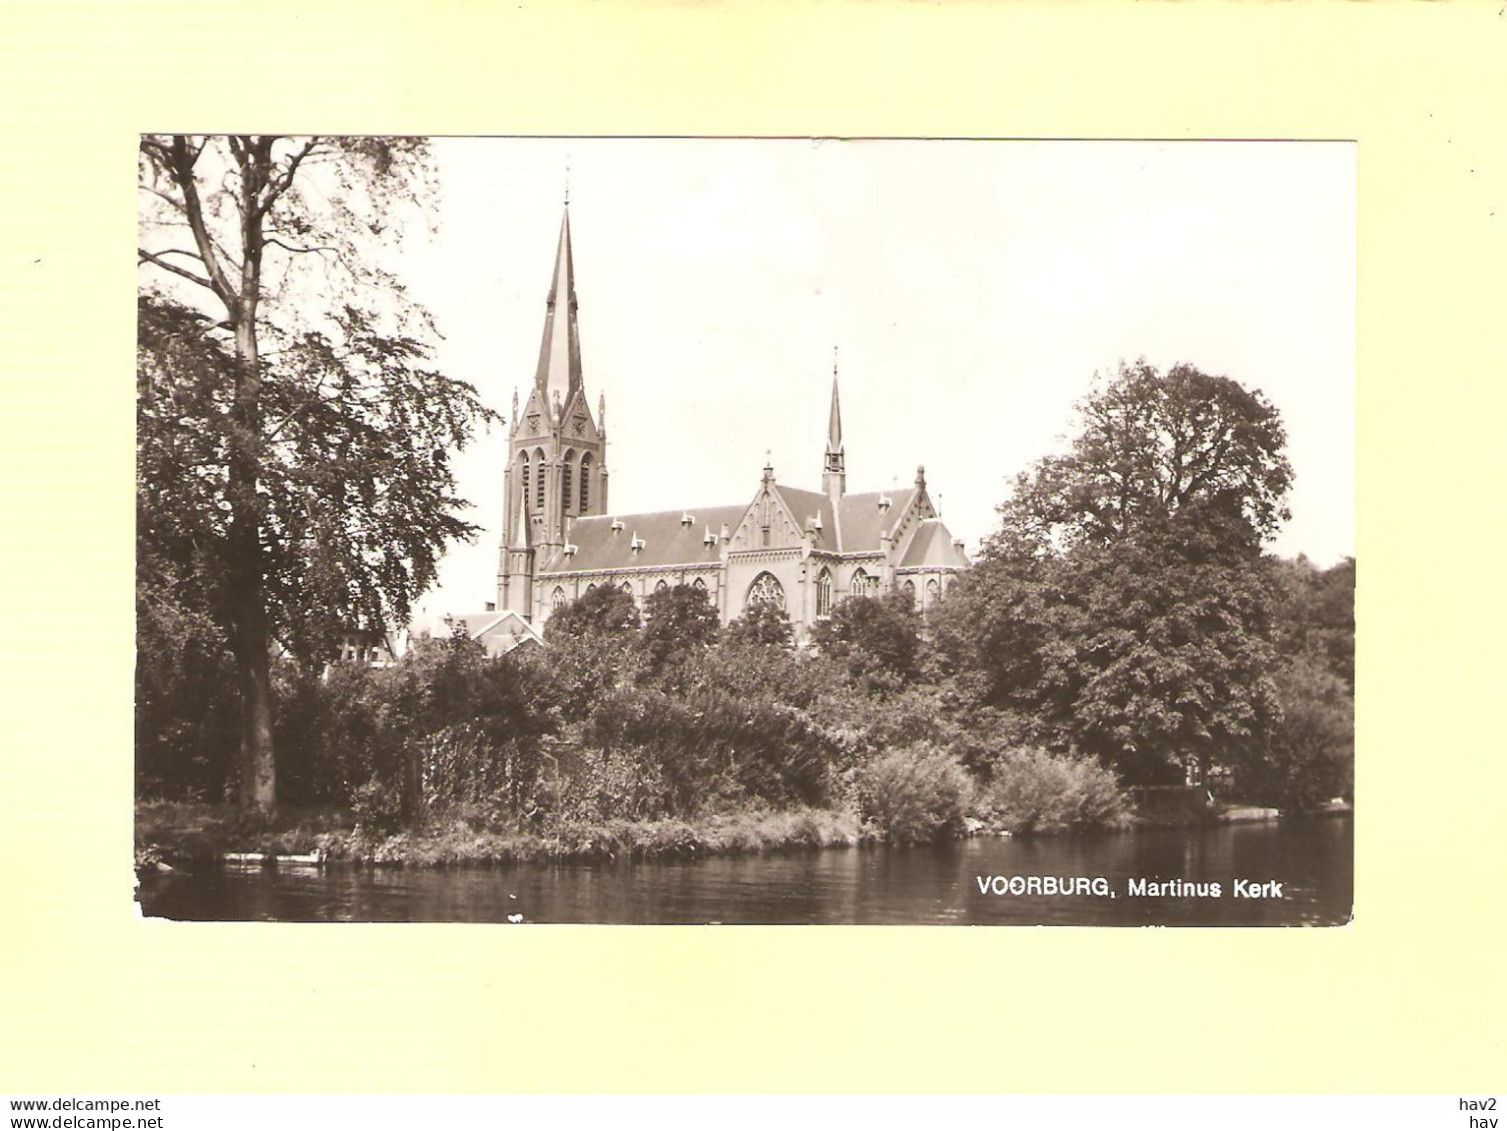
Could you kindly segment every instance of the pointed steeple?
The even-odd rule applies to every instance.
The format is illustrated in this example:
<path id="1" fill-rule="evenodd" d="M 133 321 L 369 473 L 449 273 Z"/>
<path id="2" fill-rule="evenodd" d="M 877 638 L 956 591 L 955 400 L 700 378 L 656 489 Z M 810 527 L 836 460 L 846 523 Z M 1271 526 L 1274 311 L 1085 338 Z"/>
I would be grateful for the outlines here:
<path id="1" fill-rule="evenodd" d="M 840 413 L 836 351 L 834 346 L 834 360 L 828 436 L 824 463 L 823 490 L 831 498 L 840 498 L 845 492 L 845 458 L 842 436 Z"/>
<path id="2" fill-rule="evenodd" d="M 577 302 L 574 288 L 568 205 L 562 218 L 555 266 L 548 295 L 545 323 L 535 381 L 543 403 L 551 407 L 557 400 L 561 405 L 569 404 L 572 395 L 581 385 L 581 363 L 577 321 Z"/>

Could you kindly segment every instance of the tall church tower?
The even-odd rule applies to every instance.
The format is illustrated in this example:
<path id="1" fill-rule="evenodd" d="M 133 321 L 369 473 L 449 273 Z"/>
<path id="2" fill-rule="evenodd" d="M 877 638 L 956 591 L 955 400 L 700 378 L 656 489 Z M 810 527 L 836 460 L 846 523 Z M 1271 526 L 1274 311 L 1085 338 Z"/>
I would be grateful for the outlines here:
<path id="1" fill-rule="evenodd" d="M 505 508 L 498 578 L 499 608 L 533 618 L 532 572 L 566 545 L 573 516 L 606 514 L 608 488 L 604 397 L 594 418 L 583 387 L 567 199 L 546 306 L 543 335 L 533 386 L 520 413 L 516 392 L 509 427 L 509 461 L 505 475 Z M 527 569 L 528 583 L 518 574 Z"/>
<path id="2" fill-rule="evenodd" d="M 843 446 L 839 403 L 837 365 L 834 357 L 833 379 L 829 420 L 829 430 L 824 461 L 823 492 L 834 501 L 841 498 L 845 491 L 845 455 Z"/>

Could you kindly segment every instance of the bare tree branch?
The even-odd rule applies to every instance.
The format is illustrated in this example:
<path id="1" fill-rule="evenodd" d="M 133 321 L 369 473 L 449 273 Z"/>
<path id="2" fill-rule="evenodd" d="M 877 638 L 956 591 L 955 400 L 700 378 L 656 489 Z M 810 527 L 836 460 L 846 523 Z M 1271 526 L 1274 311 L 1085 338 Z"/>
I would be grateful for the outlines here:
<path id="1" fill-rule="evenodd" d="M 219 294 L 218 290 L 213 282 L 209 279 L 184 269 L 176 265 L 161 259 L 159 255 L 138 248 L 138 262 L 149 262 L 163 269 L 180 276 Z M 179 254 L 189 254 L 184 251 Z"/>
<path id="2" fill-rule="evenodd" d="M 258 204 L 256 211 L 257 216 L 265 215 L 274 203 L 291 187 L 298 168 L 305 158 L 309 156 L 322 139 L 316 136 L 309 139 L 302 148 L 290 157 L 288 165 L 281 176 L 272 181 L 264 198 Z M 268 138 L 266 143 L 269 149 L 273 139 Z"/>
<path id="3" fill-rule="evenodd" d="M 213 241 L 205 222 L 185 138 L 175 137 L 173 143 L 173 160 L 171 166 L 178 186 L 184 195 L 184 205 L 201 259 L 208 274 L 208 285 L 232 312 L 239 305 L 240 297 L 227 278 L 215 252 Z"/>
<path id="4" fill-rule="evenodd" d="M 141 143 L 141 148 L 150 154 L 154 154 L 162 165 L 166 166 L 172 163 L 172 152 L 166 144 L 150 136 L 143 136 Z"/>
<path id="5" fill-rule="evenodd" d="M 174 248 L 160 250 L 152 254 L 160 256 L 174 254 L 187 256 L 196 260 L 199 259 L 198 252 L 189 250 Z"/>
<path id="6" fill-rule="evenodd" d="M 331 246 L 319 246 L 301 247 L 290 245 L 275 237 L 267 237 L 263 242 L 268 245 L 275 245 L 295 254 L 324 253 L 328 252 L 340 257 L 339 249 Z"/>
<path id="7" fill-rule="evenodd" d="M 184 211 L 184 205 L 182 201 L 163 191 L 152 186 L 146 185 L 139 185 L 139 188 L 152 194 L 160 198 L 168 203 L 181 212 Z"/>

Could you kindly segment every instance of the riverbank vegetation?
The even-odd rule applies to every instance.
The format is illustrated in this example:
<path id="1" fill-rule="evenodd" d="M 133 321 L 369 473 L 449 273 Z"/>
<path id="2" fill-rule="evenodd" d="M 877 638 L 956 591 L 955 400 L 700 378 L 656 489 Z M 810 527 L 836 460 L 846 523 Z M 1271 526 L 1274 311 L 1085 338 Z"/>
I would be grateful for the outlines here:
<path id="1" fill-rule="evenodd" d="M 138 849 L 170 859 L 230 850 L 323 854 L 326 858 L 430 864 L 558 858 L 639 858 L 881 841 L 914 844 L 981 832 L 1025 834 L 1123 827 L 1133 819 L 1127 787 L 1199 781 L 1231 799 L 1301 810 L 1351 789 L 1354 562 L 1324 569 L 1262 553 L 1283 518 L 1290 473 L 1278 414 L 1257 394 L 1184 366 L 1162 375 L 1140 364 L 1123 367 L 1085 402 L 1074 447 L 1022 474 L 980 559 L 924 616 L 902 595 L 848 598 L 799 643 L 780 608 L 758 603 L 724 627 L 701 590 L 672 586 L 638 604 L 617 589 L 602 585 L 550 618 L 546 644 L 491 659 L 463 633 L 416 641 L 400 662 L 380 668 L 306 651 L 283 657 L 271 668 L 280 813 L 247 813 L 216 804 L 237 795 L 235 674 L 215 612 L 148 585 L 138 614 L 137 773 L 138 810 Z"/>
<path id="2" fill-rule="evenodd" d="M 295 809 L 287 806 L 271 816 L 221 804 L 149 801 L 137 803 L 137 866 L 146 869 L 210 863 L 230 854 L 306 859 L 357 864 L 398 864 L 414 866 L 524 863 L 550 860 L 613 861 L 753 853 L 859 845 L 873 839 L 852 812 L 806 809 L 715 814 L 692 821 L 670 818 L 655 820 L 606 819 L 598 821 L 561 820 L 534 828 L 497 823 L 491 814 L 461 809 L 431 816 L 411 827 L 385 833 L 359 821 L 347 808 Z"/>

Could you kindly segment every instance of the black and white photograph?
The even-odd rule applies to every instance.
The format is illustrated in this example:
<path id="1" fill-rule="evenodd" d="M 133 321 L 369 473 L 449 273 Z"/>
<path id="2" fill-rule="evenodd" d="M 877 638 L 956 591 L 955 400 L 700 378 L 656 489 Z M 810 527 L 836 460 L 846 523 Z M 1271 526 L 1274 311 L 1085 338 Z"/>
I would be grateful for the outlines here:
<path id="1" fill-rule="evenodd" d="M 1352 922 L 1354 862 L 1356 145 L 1341 141 L 147 135 L 139 139 L 138 178 L 134 764 L 135 899 L 147 918 L 201 921 L 1341 928 Z"/>

